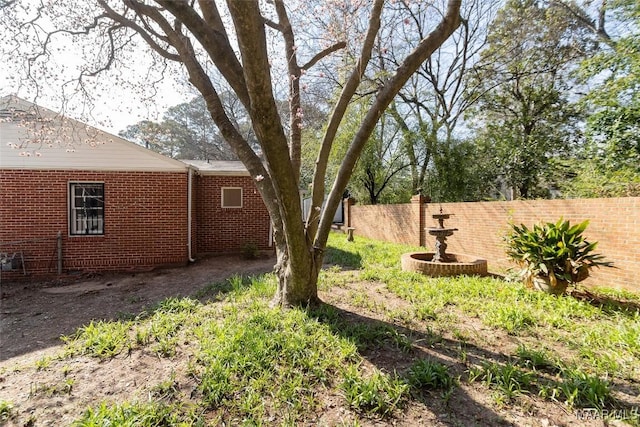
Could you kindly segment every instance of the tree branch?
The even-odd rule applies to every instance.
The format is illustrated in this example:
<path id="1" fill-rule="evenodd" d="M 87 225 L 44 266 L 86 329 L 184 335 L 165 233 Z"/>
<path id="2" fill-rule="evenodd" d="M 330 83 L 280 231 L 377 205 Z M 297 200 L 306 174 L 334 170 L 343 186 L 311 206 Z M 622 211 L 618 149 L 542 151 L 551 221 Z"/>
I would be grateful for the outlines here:
<path id="1" fill-rule="evenodd" d="M 615 47 L 616 43 L 607 32 L 605 28 L 605 20 L 607 0 L 603 0 L 598 10 L 598 18 L 597 22 L 591 19 L 581 10 L 577 10 L 570 4 L 562 0 L 552 0 L 550 4 L 560 7 L 569 13 L 599 38 L 603 42 L 612 48 Z"/>
<path id="2" fill-rule="evenodd" d="M 325 182 L 328 160 L 338 128 L 349 104 L 361 81 L 371 57 L 376 38 L 380 28 L 383 0 L 375 0 L 370 14 L 368 30 L 363 43 L 360 56 L 356 64 L 342 90 L 338 100 L 333 110 L 322 141 L 316 162 L 316 167 L 312 183 L 312 207 L 321 207 L 325 196 Z M 317 237 L 318 233 L 317 224 L 318 217 L 315 209 L 311 209 L 306 222 L 308 234 L 314 236 L 315 242 L 314 246 L 323 247 L 325 243 L 319 241 Z M 355 159 L 350 168 L 355 164 Z"/>
<path id="3" fill-rule="evenodd" d="M 262 147 L 269 172 L 274 171 L 273 187 L 278 200 L 279 215 L 288 228 L 287 234 L 304 235 L 301 218 L 302 214 L 299 198 L 298 182 L 292 167 L 287 140 L 281 123 L 273 93 L 269 58 L 263 20 L 257 0 L 245 1 L 228 0 L 227 5 L 233 21 L 243 64 L 246 86 L 250 99 L 250 114 L 256 136 Z M 305 241 L 287 241 L 291 262 L 304 262 L 303 258 L 309 256 Z"/>
<path id="4" fill-rule="evenodd" d="M 328 212 L 334 212 L 340 202 L 344 190 L 352 173 L 354 165 L 380 117 L 396 95 L 420 65 L 458 28 L 461 22 L 460 12 L 461 0 L 449 0 L 446 12 L 441 21 L 434 30 L 429 33 L 419 44 L 415 50 L 408 55 L 392 77 L 385 83 L 365 117 L 360 128 L 354 137 L 347 152 L 336 177 L 321 218 L 315 246 L 324 248 L 333 217 Z"/>
<path id="5" fill-rule="evenodd" d="M 214 26 L 206 21 L 190 6 L 184 2 L 179 2 L 171 0 L 154 0 L 165 8 L 187 27 L 206 52 L 242 102 L 249 111 L 251 107 L 244 76 L 243 68 L 230 44 L 225 30 L 214 16 L 208 16 L 214 19 Z M 214 13 L 213 6 L 206 9 L 208 14 Z"/>
<path id="6" fill-rule="evenodd" d="M 146 29 L 142 27 L 132 20 L 127 18 L 114 10 L 103 0 L 98 0 L 98 4 L 106 11 L 105 15 L 121 25 L 131 29 L 141 36 L 146 43 L 156 52 L 163 57 L 170 60 L 178 62 L 180 61 L 180 56 L 167 50 L 158 44 L 151 34 L 148 33 Z M 141 17 L 142 12 L 138 9 L 132 9 L 136 12 L 137 16 Z"/>
<path id="7" fill-rule="evenodd" d="M 291 162 L 297 182 L 299 182 L 301 165 L 302 112 L 300 96 L 300 85 L 301 69 L 297 61 L 295 39 L 292 27 L 284 4 L 282 0 L 273 0 L 279 20 L 279 26 L 285 42 L 285 56 L 287 59 L 287 64 L 289 80 L 289 153 Z"/>
<path id="8" fill-rule="evenodd" d="M 308 70 L 312 67 L 318 62 L 322 59 L 330 54 L 346 47 L 346 41 L 340 41 L 325 49 L 318 53 L 305 64 L 300 69 Z"/>

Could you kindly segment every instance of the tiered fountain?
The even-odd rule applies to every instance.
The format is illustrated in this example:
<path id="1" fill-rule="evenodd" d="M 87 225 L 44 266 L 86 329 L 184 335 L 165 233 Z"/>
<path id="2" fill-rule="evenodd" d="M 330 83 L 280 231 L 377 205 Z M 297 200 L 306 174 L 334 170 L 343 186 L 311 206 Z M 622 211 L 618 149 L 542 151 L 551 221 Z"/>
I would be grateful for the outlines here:
<path id="1" fill-rule="evenodd" d="M 420 252 L 406 253 L 402 255 L 401 260 L 403 270 L 408 271 L 414 271 L 434 277 L 445 276 L 468 275 L 478 275 L 483 276 L 487 274 L 487 261 L 483 259 L 462 254 L 446 254 L 447 247 L 446 238 L 453 235 L 457 228 L 446 228 L 443 221 L 450 218 L 451 214 L 442 213 L 442 207 L 438 213 L 431 216 L 438 222 L 438 226 L 425 228 L 428 233 L 436 238 L 435 248 L 435 252 Z"/>

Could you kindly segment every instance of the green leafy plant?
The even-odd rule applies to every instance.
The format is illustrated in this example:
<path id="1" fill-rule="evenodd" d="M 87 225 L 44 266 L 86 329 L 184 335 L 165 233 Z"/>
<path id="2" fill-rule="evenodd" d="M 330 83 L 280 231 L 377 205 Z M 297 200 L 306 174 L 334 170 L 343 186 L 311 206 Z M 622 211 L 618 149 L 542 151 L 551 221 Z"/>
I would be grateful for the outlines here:
<path id="1" fill-rule="evenodd" d="M 583 234 L 589 222 L 585 221 L 572 226 L 568 221 L 560 219 L 557 223 L 537 224 L 530 228 L 523 224 L 517 225 L 513 223 L 511 231 L 506 237 L 507 249 L 506 254 L 522 268 L 520 274 L 527 286 L 557 294 L 564 293 L 568 285 L 577 283 L 587 278 L 591 268 L 602 265 L 609 266 L 610 262 L 604 260 L 603 256 L 594 252 L 598 242 L 592 243 L 586 240 Z"/>
<path id="2" fill-rule="evenodd" d="M 89 324 L 80 328 L 71 336 L 62 337 L 62 340 L 66 342 L 66 348 L 65 350 L 67 355 L 80 354 L 87 354 L 95 357 L 104 358 L 111 358 L 118 354 L 130 346 L 129 331 L 131 326 L 131 322 L 119 322 L 91 321 Z"/>
<path id="3" fill-rule="evenodd" d="M 518 366 L 510 362 L 505 364 L 491 363 L 485 363 L 481 366 L 472 367 L 469 371 L 469 382 L 479 381 L 483 382 L 487 386 L 497 390 L 502 393 L 504 398 L 509 401 L 520 395 L 528 393 L 534 381 L 534 377 L 532 372 L 522 369 Z"/>
<path id="4" fill-rule="evenodd" d="M 257 259 L 259 256 L 259 251 L 258 247 L 255 243 L 251 242 L 246 242 L 242 244 L 241 249 L 241 253 L 243 258 L 249 260 Z"/>
<path id="5" fill-rule="evenodd" d="M 441 363 L 425 359 L 420 359 L 411 366 L 406 376 L 407 379 L 412 388 L 419 390 L 429 390 L 440 389 L 446 392 L 455 385 L 455 380 L 451 375 L 447 366 Z"/>
<path id="6" fill-rule="evenodd" d="M 93 408 L 88 408 L 80 419 L 74 422 L 73 427 L 88 427 L 114 425 L 123 426 L 137 426 L 142 427 L 165 426 L 204 426 L 204 421 L 202 415 L 189 408 L 178 405 L 171 405 L 155 402 L 142 403 L 134 402 L 126 402 L 121 404 L 113 405 L 104 402 Z"/>
<path id="7" fill-rule="evenodd" d="M 534 370 L 542 370 L 552 372 L 559 372 L 562 368 L 562 364 L 554 359 L 550 353 L 544 350 L 529 349 L 521 343 L 516 350 L 516 356 L 519 358 L 518 365 Z"/>
<path id="8" fill-rule="evenodd" d="M 13 415 L 13 405 L 10 401 L 0 400 L 0 421 L 3 422 L 9 420 Z"/>
<path id="9" fill-rule="evenodd" d="M 554 386 L 542 387 L 539 394 L 545 398 L 562 401 L 570 408 L 580 407 L 583 408 L 596 408 L 601 409 L 612 406 L 615 402 L 611 390 L 611 383 L 606 379 L 590 375 L 583 370 L 578 368 L 568 368 L 561 373 L 562 382 Z"/>
<path id="10" fill-rule="evenodd" d="M 51 357 L 46 356 L 36 361 L 35 363 L 37 370 L 46 370 L 51 364 Z"/>
<path id="11" fill-rule="evenodd" d="M 362 377 L 357 367 L 351 366 L 344 372 L 344 380 L 341 387 L 347 402 L 354 409 L 370 414 L 384 417 L 389 415 L 397 408 L 401 407 L 407 395 L 410 386 L 400 378 L 395 375 L 391 376 L 375 370 L 369 378 Z"/>

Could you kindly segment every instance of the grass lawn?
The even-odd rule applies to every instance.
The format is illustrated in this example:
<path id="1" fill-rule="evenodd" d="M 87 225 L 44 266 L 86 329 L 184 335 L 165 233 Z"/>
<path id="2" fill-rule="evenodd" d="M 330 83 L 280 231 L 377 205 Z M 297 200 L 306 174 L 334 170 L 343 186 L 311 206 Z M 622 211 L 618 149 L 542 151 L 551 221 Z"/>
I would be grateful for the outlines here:
<path id="1" fill-rule="evenodd" d="M 64 339 L 65 346 L 29 365 L 0 369 L 0 384 L 29 378 L 30 389 L 10 395 L 0 386 L 0 425 L 153 426 L 246 425 L 429 425 L 452 426 L 488 425 L 603 425 L 603 421 L 640 426 L 640 295 L 610 290 L 575 290 L 572 296 L 557 297 L 527 290 L 522 285 L 494 278 L 467 277 L 435 279 L 400 271 L 400 254 L 417 249 L 359 238 L 349 243 L 341 233 L 330 237 L 326 269 L 320 274 L 320 293 L 325 305 L 315 308 L 282 311 L 268 307 L 276 286 L 274 276 L 234 277 L 223 283 L 212 283 L 189 298 L 164 300 L 141 314 L 115 322 L 94 321 Z M 123 378 L 123 387 L 105 390 L 98 386 L 102 372 L 115 372 Z"/>

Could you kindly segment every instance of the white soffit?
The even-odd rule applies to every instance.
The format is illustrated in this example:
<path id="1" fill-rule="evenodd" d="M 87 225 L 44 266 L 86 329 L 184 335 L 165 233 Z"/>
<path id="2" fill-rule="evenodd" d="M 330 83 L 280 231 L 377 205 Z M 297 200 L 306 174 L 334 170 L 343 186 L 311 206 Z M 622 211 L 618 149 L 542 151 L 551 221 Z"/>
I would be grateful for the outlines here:
<path id="1" fill-rule="evenodd" d="M 212 161 L 190 160 L 181 160 L 185 163 L 197 169 L 199 174 L 205 176 L 209 175 L 214 176 L 251 176 L 242 162 L 238 161 Z"/>

